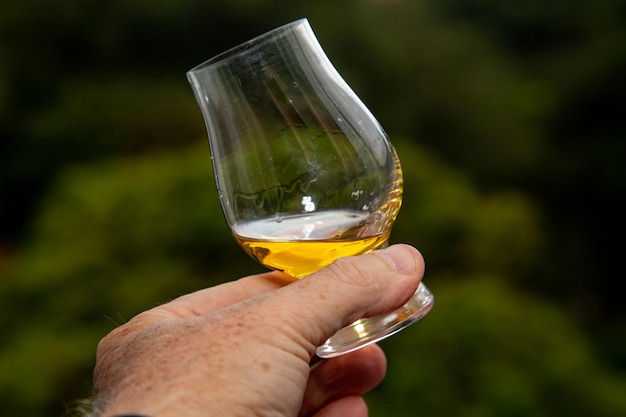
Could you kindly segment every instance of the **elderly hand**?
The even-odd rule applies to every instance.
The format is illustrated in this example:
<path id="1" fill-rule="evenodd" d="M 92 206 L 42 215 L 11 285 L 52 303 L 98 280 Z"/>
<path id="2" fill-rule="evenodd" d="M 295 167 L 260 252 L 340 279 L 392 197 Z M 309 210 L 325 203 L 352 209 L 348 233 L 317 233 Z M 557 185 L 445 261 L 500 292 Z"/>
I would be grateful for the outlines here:
<path id="1" fill-rule="evenodd" d="M 272 272 L 252 276 L 183 296 L 169 303 L 144 312 L 110 333 L 99 343 L 94 378 L 94 405 L 99 416 L 139 414 L 155 417 L 246 416 L 285 416 L 352 417 L 367 416 L 367 406 L 360 395 L 373 388 L 384 378 L 386 359 L 381 349 L 375 345 L 310 366 L 316 347 L 341 328 L 359 318 L 386 313 L 400 306 L 413 294 L 424 272 L 424 262 L 418 251 L 408 245 L 395 245 L 385 249 L 354 257 L 342 258 L 331 265 L 305 278 L 286 285 L 291 280 L 284 273 Z"/>

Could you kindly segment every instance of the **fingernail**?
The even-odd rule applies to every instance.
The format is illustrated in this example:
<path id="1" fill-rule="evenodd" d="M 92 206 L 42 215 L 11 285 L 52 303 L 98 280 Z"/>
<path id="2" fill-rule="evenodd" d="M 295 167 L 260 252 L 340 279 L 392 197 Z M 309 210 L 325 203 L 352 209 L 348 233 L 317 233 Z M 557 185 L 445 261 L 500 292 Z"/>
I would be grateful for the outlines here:
<path id="1" fill-rule="evenodd" d="M 415 255 L 418 251 L 409 245 L 395 245 L 384 249 L 373 252 L 384 258 L 390 263 L 395 270 L 402 274 L 411 274 L 415 272 L 416 266 L 416 262 Z"/>

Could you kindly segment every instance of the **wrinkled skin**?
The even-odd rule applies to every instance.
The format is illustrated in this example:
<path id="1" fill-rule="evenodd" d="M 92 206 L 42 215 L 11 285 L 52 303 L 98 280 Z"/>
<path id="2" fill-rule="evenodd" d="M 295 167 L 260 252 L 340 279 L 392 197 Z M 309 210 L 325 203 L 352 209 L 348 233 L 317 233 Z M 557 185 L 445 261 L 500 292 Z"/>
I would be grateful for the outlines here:
<path id="1" fill-rule="evenodd" d="M 142 313 L 110 333 L 99 343 L 94 378 L 94 405 L 102 417 L 133 413 L 157 417 L 244 416 L 270 416 L 367 417 L 367 407 L 361 395 L 383 381 L 387 359 L 376 344 L 336 358 L 321 361 L 314 366 L 310 365 L 316 347 L 343 326 L 359 318 L 388 312 L 404 303 L 415 290 L 424 272 L 424 261 L 418 251 L 408 245 L 395 245 L 386 249 L 355 257 L 344 258 L 308 277 L 290 284 L 287 276 L 277 271 L 256 275 L 183 296 L 173 301 Z"/>

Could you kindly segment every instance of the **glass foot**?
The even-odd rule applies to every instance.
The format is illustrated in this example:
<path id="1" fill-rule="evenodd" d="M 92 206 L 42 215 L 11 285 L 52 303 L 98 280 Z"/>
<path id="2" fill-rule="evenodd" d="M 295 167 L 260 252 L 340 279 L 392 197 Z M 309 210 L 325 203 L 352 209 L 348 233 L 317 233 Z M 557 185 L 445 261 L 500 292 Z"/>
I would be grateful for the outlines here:
<path id="1" fill-rule="evenodd" d="M 322 345 L 317 348 L 316 353 L 320 358 L 330 358 L 347 353 L 377 342 L 398 332 L 421 318 L 429 312 L 434 303 L 434 296 L 424 284 L 420 283 L 415 293 L 407 303 L 398 309 L 388 314 L 358 320 L 334 334 Z"/>

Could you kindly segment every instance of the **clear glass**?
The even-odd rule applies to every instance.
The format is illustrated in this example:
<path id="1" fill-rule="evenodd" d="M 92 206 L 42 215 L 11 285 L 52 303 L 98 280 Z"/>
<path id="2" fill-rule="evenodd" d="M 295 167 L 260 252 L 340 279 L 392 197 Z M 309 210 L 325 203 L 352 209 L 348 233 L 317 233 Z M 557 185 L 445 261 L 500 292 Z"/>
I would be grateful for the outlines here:
<path id="1" fill-rule="evenodd" d="M 342 257 L 368 252 L 386 244 L 402 200 L 402 174 L 398 157 L 379 123 L 337 72 L 322 49 L 306 19 L 300 19 L 271 31 L 221 54 L 190 70 L 187 75 L 201 110 L 207 129 L 217 187 L 224 214 L 236 240 L 249 255 L 267 267 L 283 271 L 296 279 L 308 275 Z M 333 357 L 373 343 L 398 331 L 425 315 L 435 300 L 425 285 L 420 285 L 413 298 L 399 310 L 381 317 L 364 318 L 341 330 L 317 349 L 317 355 L 323 358 Z"/>

